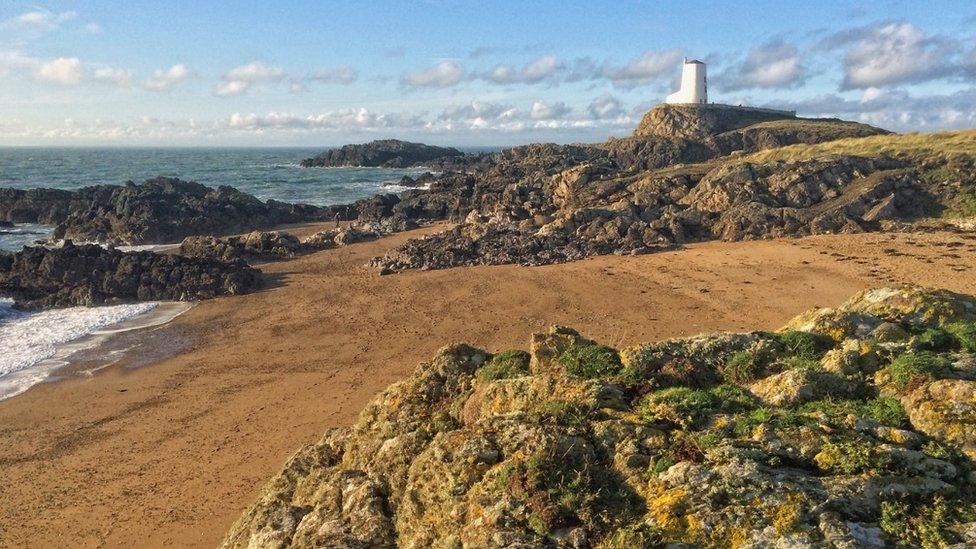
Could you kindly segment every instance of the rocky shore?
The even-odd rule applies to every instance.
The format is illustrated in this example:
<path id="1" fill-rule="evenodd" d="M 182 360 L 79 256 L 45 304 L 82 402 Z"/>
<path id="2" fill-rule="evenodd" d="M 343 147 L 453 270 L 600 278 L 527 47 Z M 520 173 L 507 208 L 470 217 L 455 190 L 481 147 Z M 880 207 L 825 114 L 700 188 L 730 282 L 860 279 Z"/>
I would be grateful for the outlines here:
<path id="1" fill-rule="evenodd" d="M 463 344 L 452 344 L 375 398 L 352 427 L 328 430 L 319 443 L 300 449 L 228 533 L 223 547 L 410 547 L 433 546 L 508 547 L 654 547 L 658 546 L 841 547 L 923 546 L 963 548 L 976 543 L 976 431 L 976 300 L 964 295 L 913 287 L 866 290 L 836 309 L 816 309 L 799 316 L 779 331 L 705 335 L 616 349 L 591 341 L 570 328 L 558 327 L 532 335 L 529 349 L 492 353 Z"/>
<path id="2" fill-rule="evenodd" d="M 153 300 L 196 300 L 251 292 L 262 286 L 261 273 L 240 260 L 226 261 L 159 254 L 147 251 L 125 253 L 95 245 L 75 245 L 68 241 L 61 248 L 25 247 L 21 252 L 0 254 L 0 295 L 13 298 L 18 307 L 24 309 L 39 309 L 73 306 L 89 306 Z"/>
<path id="3" fill-rule="evenodd" d="M 47 189 L 0 189 L 0 219 L 16 222 L 42 223 L 56 226 L 54 239 L 66 238 L 83 241 L 130 245 L 178 242 L 187 236 L 206 234 L 220 235 L 238 233 L 282 224 L 332 219 L 337 212 L 332 209 L 298 204 L 289 204 L 270 200 L 266 202 L 227 186 L 215 188 L 173 178 L 160 177 L 136 184 L 92 186 L 73 191 Z"/>

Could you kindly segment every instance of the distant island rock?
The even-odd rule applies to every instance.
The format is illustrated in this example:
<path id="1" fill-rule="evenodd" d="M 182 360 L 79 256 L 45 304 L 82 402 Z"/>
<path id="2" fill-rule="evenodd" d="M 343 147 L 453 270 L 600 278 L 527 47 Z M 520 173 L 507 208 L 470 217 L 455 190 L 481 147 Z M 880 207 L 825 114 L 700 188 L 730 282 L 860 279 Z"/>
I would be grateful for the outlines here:
<path id="1" fill-rule="evenodd" d="M 442 163 L 444 159 L 466 156 L 464 153 L 454 148 L 435 146 L 392 139 L 384 139 L 362 144 L 352 144 L 326 151 L 301 162 L 302 167 L 371 167 L 402 168 L 420 165 L 430 162 Z"/>

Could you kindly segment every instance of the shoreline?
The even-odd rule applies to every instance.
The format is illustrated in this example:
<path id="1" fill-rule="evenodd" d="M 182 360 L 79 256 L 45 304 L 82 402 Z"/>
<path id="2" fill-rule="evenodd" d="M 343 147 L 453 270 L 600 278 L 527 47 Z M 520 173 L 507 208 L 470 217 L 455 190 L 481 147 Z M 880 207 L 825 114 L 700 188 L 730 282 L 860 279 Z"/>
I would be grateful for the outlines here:
<path id="1" fill-rule="evenodd" d="M 191 308 L 194 304 L 179 302 L 157 302 L 151 309 L 69 341 L 54 345 L 54 354 L 26 367 L 0 377 L 0 401 L 11 399 L 24 394 L 37 385 L 56 382 L 73 375 L 90 375 L 123 359 L 126 351 L 138 343 L 125 348 L 118 347 L 120 338 L 138 342 L 138 338 L 133 332 L 147 331 L 165 325 Z"/>
<path id="2" fill-rule="evenodd" d="M 433 271 L 411 271 L 384 277 L 364 265 L 369 258 L 412 238 L 444 229 L 434 226 L 260 266 L 275 283 L 256 293 L 201 302 L 163 326 L 137 334 L 156 334 L 112 364 L 96 371 L 34 386 L 30 391 L 0 403 L 0 466 L 9 481 L 0 486 L 0 538 L 14 546 L 214 546 L 287 458 L 305 444 L 315 442 L 327 428 L 351 424 L 370 398 L 450 342 L 463 341 L 492 352 L 527 347 L 530 334 L 557 323 L 577 328 L 583 335 L 616 347 L 703 332 L 776 329 L 788 319 L 813 306 L 836 306 L 861 289 L 908 281 L 976 294 L 976 236 L 950 233 L 872 233 L 744 242 L 709 242 L 644 256 L 602 256 L 560 265 L 467 267 Z M 129 367 L 159 342 L 173 342 L 173 355 L 152 358 L 150 367 Z"/>

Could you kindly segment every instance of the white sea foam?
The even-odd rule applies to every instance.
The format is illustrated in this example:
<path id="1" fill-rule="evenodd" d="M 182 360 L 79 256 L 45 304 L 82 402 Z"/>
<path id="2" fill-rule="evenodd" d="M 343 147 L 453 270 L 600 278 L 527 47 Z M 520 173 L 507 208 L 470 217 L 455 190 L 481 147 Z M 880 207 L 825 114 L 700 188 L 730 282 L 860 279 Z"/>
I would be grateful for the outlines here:
<path id="1" fill-rule="evenodd" d="M 48 377 L 59 364 L 44 364 L 71 343 L 131 318 L 148 312 L 156 308 L 157 303 L 150 303 L 97 307 L 76 307 L 32 313 L 15 310 L 11 299 L 0 299 L 0 399 L 16 395 Z"/>

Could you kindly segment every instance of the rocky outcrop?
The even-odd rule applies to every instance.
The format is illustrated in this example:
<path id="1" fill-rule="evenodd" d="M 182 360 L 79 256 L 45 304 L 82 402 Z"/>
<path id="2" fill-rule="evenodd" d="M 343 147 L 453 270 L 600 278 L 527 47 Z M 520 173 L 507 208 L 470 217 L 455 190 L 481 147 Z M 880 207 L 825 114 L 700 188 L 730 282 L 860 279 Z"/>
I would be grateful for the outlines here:
<path id="1" fill-rule="evenodd" d="M 302 167 L 346 167 L 350 166 L 400 168 L 422 165 L 428 163 L 439 164 L 450 158 L 465 156 L 462 152 L 456 149 L 390 139 L 385 139 L 362 144 L 353 144 L 326 151 L 301 162 Z"/>
<path id="2" fill-rule="evenodd" d="M 447 233 L 409 242 L 374 263 L 386 272 L 410 268 L 440 268 L 461 265 L 513 263 L 534 264 L 575 259 L 592 255 L 645 253 L 709 239 L 738 240 L 877 230 L 884 221 L 914 219 L 932 210 L 939 201 L 905 162 L 842 156 L 805 161 L 753 164 L 747 162 L 705 163 L 622 175 L 603 157 L 558 171 L 564 165 L 555 159 L 511 184 L 510 179 L 467 176 L 463 188 L 456 179 L 442 178 L 425 199 L 450 192 L 454 195 L 441 202 L 449 207 L 448 217 L 462 221 L 462 226 Z"/>
<path id="3" fill-rule="evenodd" d="M 96 245 L 74 245 L 69 241 L 59 248 L 25 247 L 21 252 L 0 254 L 0 296 L 13 298 L 18 308 L 37 309 L 72 306 L 88 306 L 150 300 L 196 300 L 251 292 L 261 286 L 261 272 L 240 261 L 227 262 L 210 259 L 165 255 L 147 251 L 125 253 Z"/>
<path id="4" fill-rule="evenodd" d="M 297 452 L 228 533 L 223 547 L 650 547 L 667 546 L 805 547 L 964 546 L 971 541 L 976 500 L 973 455 L 968 456 L 971 392 L 953 366 L 907 392 L 905 398 L 885 396 L 888 374 L 898 374 L 909 356 L 960 357 L 968 342 L 958 323 L 976 323 L 976 302 L 965 296 L 916 288 L 891 288 L 862 293 L 838 309 L 811 313 L 790 324 L 855 315 L 871 326 L 896 325 L 908 336 L 894 343 L 858 342 L 834 331 L 702 335 L 617 350 L 598 344 L 565 327 L 532 336 L 529 352 L 490 353 L 461 343 L 446 347 L 407 378 L 376 396 L 353 427 L 329 430 L 320 441 Z M 780 388 L 808 386 L 824 374 L 816 364 L 836 351 L 866 357 L 865 344 L 879 360 L 834 377 L 840 392 L 818 388 L 793 392 L 803 398 L 762 401 Z M 928 330 L 944 330 L 950 335 L 935 348 Z"/>
<path id="5" fill-rule="evenodd" d="M 220 238 L 209 236 L 188 237 L 181 242 L 179 249 L 179 254 L 188 257 L 196 257 L 216 259 L 221 261 L 248 260 L 264 260 L 292 258 L 305 252 L 305 248 L 299 240 L 291 234 L 277 231 L 267 232 L 254 231 L 245 235 Z"/>
<path id="6" fill-rule="evenodd" d="M 178 242 L 187 236 L 233 234 L 281 224 L 333 219 L 337 212 L 330 208 L 284 203 L 270 200 L 266 202 L 227 186 L 214 188 L 173 178 L 159 177 L 140 184 L 128 183 L 122 186 L 106 185 L 87 187 L 74 191 L 60 191 L 45 189 L 27 190 L 0 190 L 0 217 L 19 222 L 33 222 L 57 225 L 53 237 L 84 241 L 123 244 L 137 244 Z"/>

